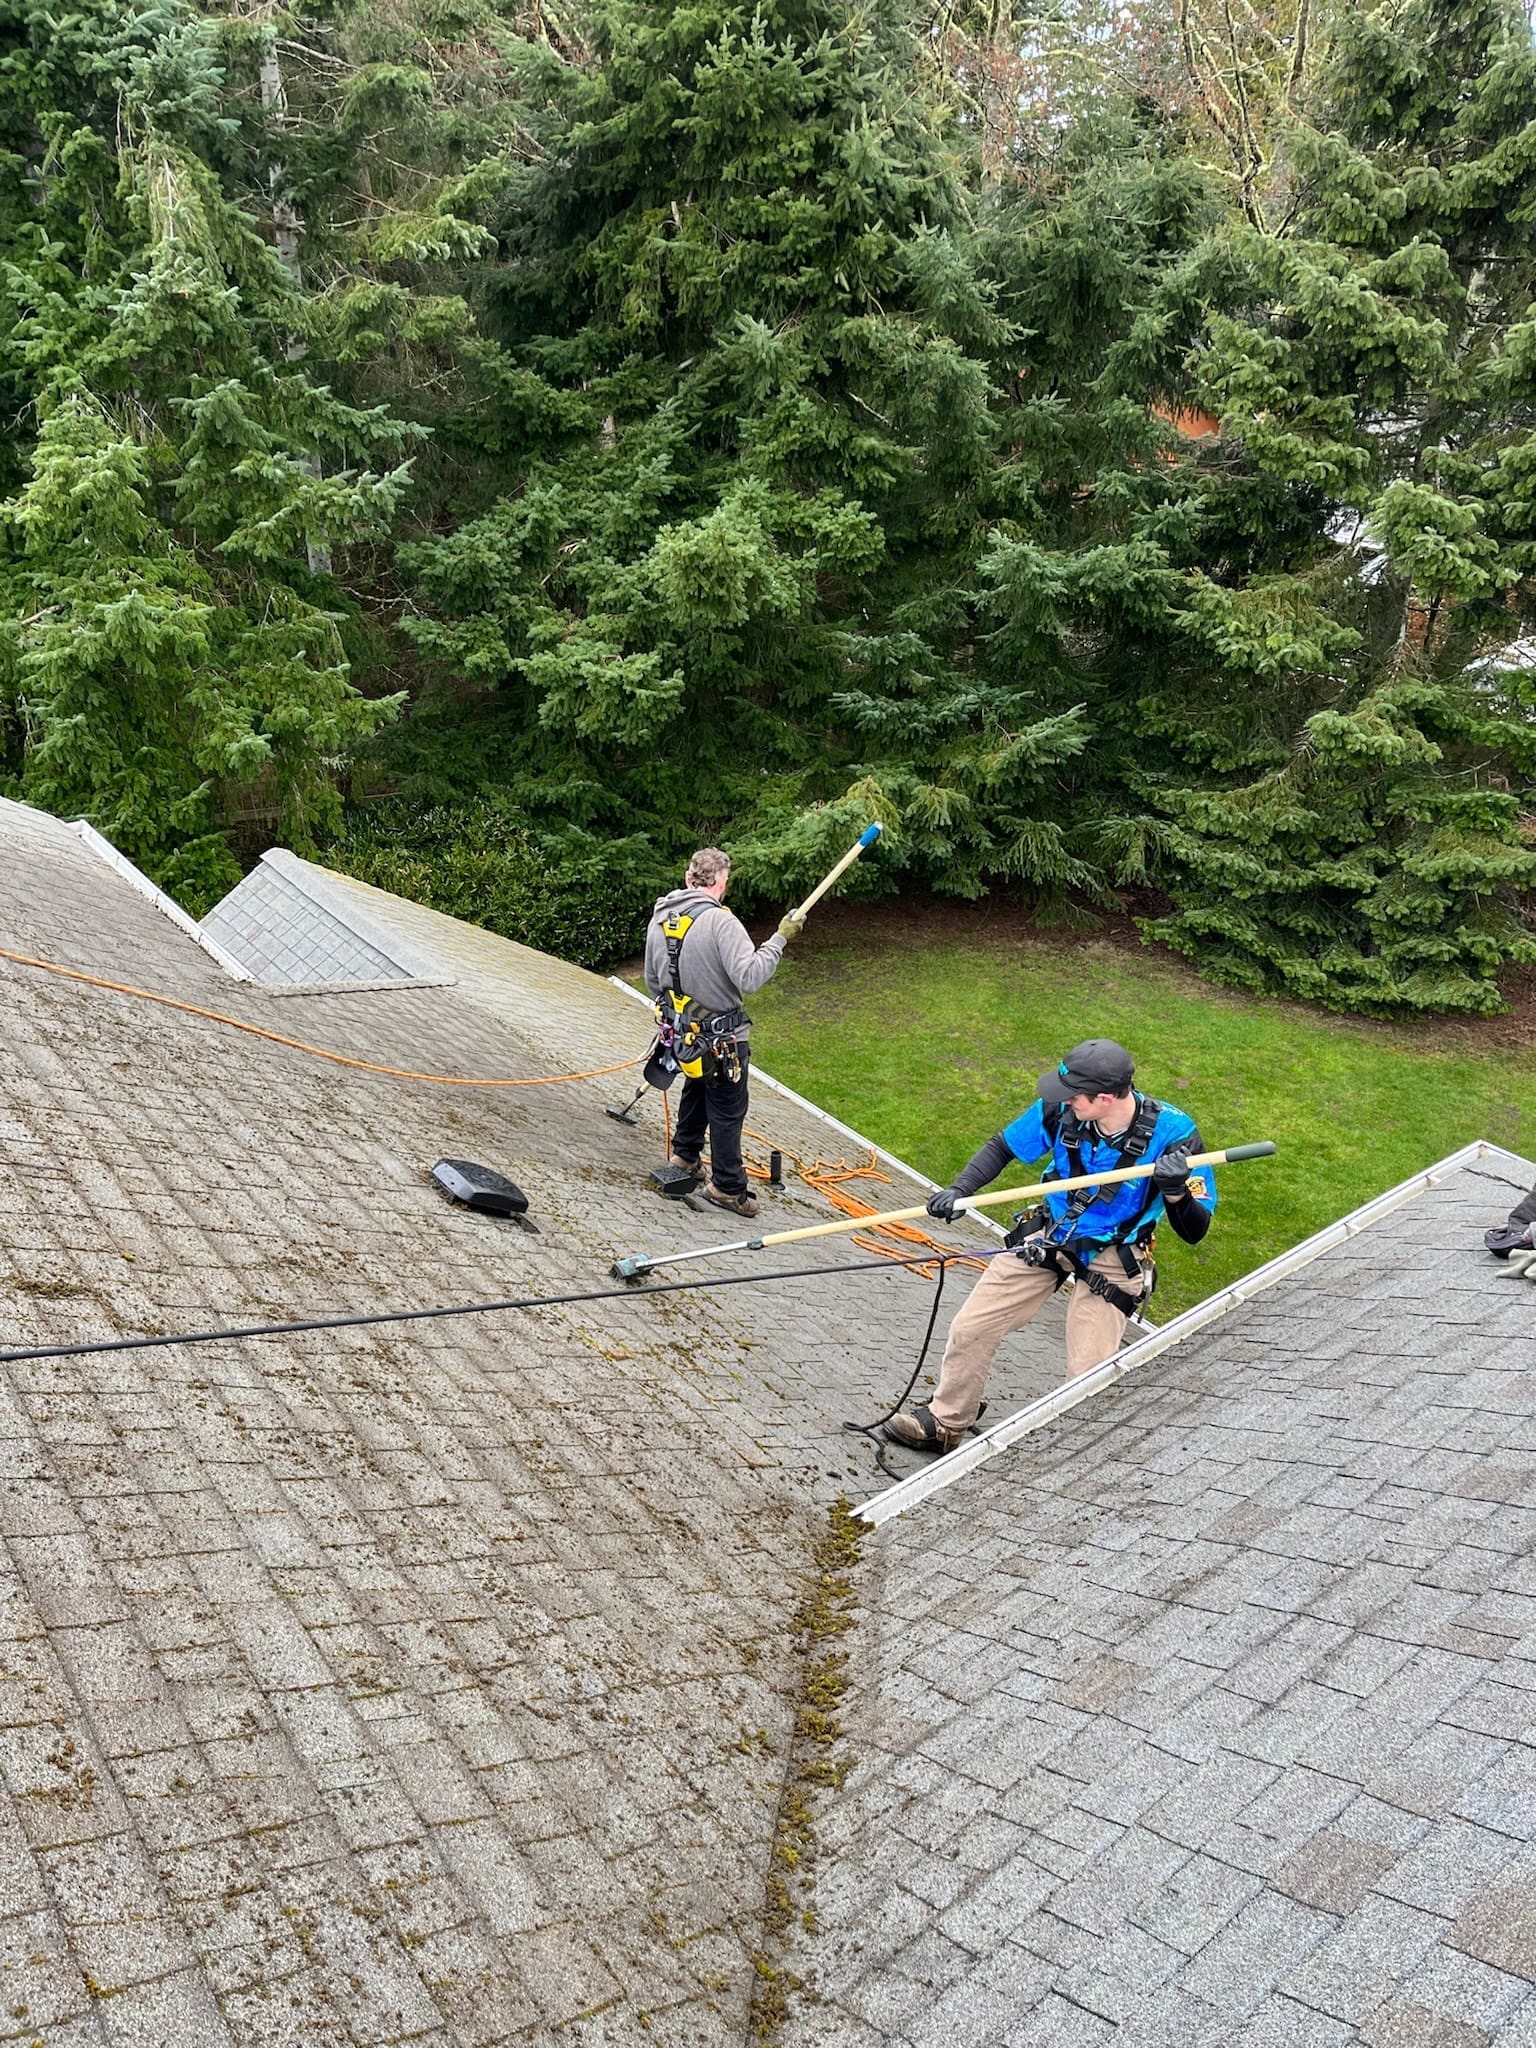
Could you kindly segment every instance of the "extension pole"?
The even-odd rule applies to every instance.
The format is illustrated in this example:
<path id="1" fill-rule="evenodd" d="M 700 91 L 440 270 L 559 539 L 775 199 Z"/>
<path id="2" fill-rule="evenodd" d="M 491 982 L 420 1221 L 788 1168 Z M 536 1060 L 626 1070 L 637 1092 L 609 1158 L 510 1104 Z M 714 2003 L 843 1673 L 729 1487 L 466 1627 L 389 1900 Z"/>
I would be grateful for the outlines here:
<path id="1" fill-rule="evenodd" d="M 638 1255 L 615 1261 L 610 1269 L 614 1276 L 627 1280 L 641 1278 L 657 1267 L 742 1250 L 754 1250 L 812 1238 L 912 1220 L 928 1214 L 925 1204 L 867 1216 L 845 1218 L 822 1224 L 786 1230 L 651 1259 Z M 955 1205 L 957 1213 L 1091 1187 L 1103 1187 L 1153 1175 L 1156 1161 L 1076 1178 L 1065 1178 L 981 1194 L 960 1200 Z M 1261 1141 L 1190 1156 L 1189 1167 L 1234 1163 L 1274 1155 L 1278 1147 L 1271 1141 Z"/>
<path id="2" fill-rule="evenodd" d="M 837 863 L 798 908 L 790 914 L 797 920 L 804 920 L 814 906 L 843 874 L 880 835 L 882 828 L 876 821 L 868 826 L 854 845 Z"/>

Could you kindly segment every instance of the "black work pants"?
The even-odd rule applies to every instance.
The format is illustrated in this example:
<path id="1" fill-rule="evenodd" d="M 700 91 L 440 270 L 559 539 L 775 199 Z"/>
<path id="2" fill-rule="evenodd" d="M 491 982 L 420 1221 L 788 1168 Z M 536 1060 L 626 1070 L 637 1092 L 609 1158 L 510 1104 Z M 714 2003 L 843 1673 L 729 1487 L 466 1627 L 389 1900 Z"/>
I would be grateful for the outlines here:
<path id="1" fill-rule="evenodd" d="M 702 1149 L 707 1128 L 710 1146 L 712 1183 L 725 1194 L 738 1195 L 748 1191 L 748 1182 L 742 1161 L 742 1129 L 748 1106 L 748 1045 L 739 1045 L 741 1073 L 738 1081 L 685 1078 L 679 1102 L 673 1137 L 673 1151 L 681 1160 L 696 1161 Z"/>

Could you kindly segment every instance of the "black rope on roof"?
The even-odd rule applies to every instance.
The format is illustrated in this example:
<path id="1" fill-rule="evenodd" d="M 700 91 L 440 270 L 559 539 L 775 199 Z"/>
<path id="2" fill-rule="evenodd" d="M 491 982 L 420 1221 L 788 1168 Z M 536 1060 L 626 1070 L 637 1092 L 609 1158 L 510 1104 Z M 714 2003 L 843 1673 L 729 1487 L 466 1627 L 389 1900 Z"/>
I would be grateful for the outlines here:
<path id="1" fill-rule="evenodd" d="M 894 1267 L 939 1264 L 940 1291 L 947 1259 L 930 1252 L 892 1259 L 884 1256 L 840 1264 L 670 1282 L 640 1287 L 629 1284 L 614 1288 L 416 1309 L 327 1317 L 208 1330 L 15 1349 L 0 1352 L 0 1363 L 7 1363 L 115 1353 L 439 1319 L 616 1300 L 643 1300 L 665 1294 L 875 1271 L 889 1272 Z"/>

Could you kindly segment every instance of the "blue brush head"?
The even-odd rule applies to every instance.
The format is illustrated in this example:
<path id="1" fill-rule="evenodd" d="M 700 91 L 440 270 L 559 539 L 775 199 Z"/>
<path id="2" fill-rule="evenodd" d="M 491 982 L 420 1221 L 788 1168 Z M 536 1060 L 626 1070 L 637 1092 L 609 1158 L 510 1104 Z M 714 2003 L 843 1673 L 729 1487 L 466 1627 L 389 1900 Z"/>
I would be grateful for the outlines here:
<path id="1" fill-rule="evenodd" d="M 861 847 L 868 847 L 879 837 L 882 829 L 880 823 L 876 822 L 870 824 L 860 836 L 858 843 Z"/>

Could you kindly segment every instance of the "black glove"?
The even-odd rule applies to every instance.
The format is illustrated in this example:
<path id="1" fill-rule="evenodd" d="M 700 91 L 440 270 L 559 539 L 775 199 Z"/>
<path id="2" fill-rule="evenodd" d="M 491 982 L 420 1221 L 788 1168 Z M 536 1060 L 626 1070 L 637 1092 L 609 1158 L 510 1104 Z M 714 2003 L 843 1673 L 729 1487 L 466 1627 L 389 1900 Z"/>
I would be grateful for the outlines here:
<path id="1" fill-rule="evenodd" d="M 973 1196 L 997 1178 L 1014 1156 L 1002 1135 L 998 1134 L 979 1150 L 961 1171 L 955 1182 L 933 1194 L 926 1203 L 926 1214 L 947 1223 L 955 1222 L 958 1203 Z"/>
<path id="2" fill-rule="evenodd" d="M 1163 1153 L 1155 1162 L 1151 1178 L 1156 1191 L 1166 1199 L 1178 1197 L 1187 1191 L 1191 1171 L 1187 1147 L 1176 1146 Z"/>

